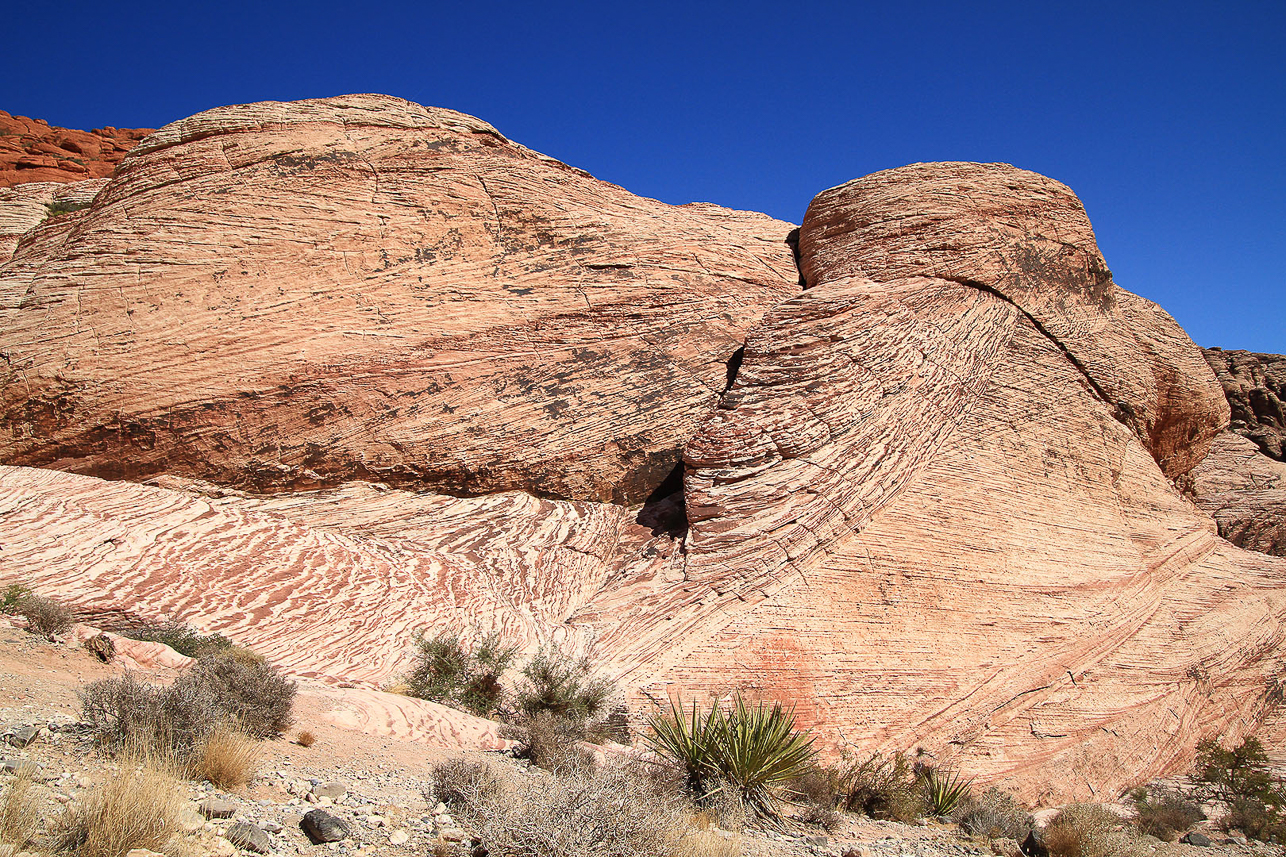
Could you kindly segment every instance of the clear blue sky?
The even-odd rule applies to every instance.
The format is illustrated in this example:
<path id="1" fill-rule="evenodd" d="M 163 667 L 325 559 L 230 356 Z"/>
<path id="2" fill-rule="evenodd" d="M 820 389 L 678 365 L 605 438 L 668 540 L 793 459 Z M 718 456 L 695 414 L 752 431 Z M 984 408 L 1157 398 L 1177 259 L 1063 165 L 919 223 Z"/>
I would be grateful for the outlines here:
<path id="1" fill-rule="evenodd" d="M 99 3 L 24 4 L 7 15 L 0 108 L 70 127 L 157 126 L 220 104 L 377 91 L 480 116 L 511 138 L 634 191 L 674 203 L 709 201 L 799 222 L 814 193 L 860 175 L 921 160 L 1005 161 L 1062 180 L 1082 197 L 1117 283 L 1157 301 L 1177 317 L 1199 344 L 1286 352 L 1286 2 L 1110 2 L 826 3 L 473 3 L 195 2 Z"/>

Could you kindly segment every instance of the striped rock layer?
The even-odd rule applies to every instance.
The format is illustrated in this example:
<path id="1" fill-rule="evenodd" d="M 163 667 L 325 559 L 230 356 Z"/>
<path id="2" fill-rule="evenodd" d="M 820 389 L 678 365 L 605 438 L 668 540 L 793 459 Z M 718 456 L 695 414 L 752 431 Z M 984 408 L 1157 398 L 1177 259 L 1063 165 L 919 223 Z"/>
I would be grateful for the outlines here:
<path id="1" fill-rule="evenodd" d="M 924 164 L 876 174 L 819 194 L 799 230 L 757 215 L 644 200 L 510 143 L 479 120 L 372 95 L 218 109 L 166 127 L 139 144 L 89 208 L 27 231 L 0 276 L 0 352 L 4 352 L 0 579 L 26 579 L 102 620 L 173 613 L 253 647 L 298 675 L 369 690 L 404 671 L 415 632 L 500 630 L 530 650 L 547 643 L 591 655 L 639 711 L 651 701 L 716 697 L 735 689 L 791 702 L 830 750 L 924 750 L 967 773 L 1047 802 L 1089 797 L 1187 766 L 1199 738 L 1253 732 L 1279 701 L 1286 560 L 1233 547 L 1182 490 L 1229 419 L 1228 403 L 1200 352 L 1166 313 L 1114 284 L 1080 202 L 1060 183 L 1004 165 Z"/>

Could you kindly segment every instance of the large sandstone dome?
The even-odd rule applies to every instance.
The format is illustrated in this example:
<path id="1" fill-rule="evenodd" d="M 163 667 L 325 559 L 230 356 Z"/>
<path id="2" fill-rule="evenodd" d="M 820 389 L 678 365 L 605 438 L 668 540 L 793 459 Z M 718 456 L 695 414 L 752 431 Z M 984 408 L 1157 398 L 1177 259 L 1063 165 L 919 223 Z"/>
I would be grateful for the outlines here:
<path id="1" fill-rule="evenodd" d="M 875 174 L 820 193 L 799 229 L 761 215 L 645 200 L 508 141 L 483 121 L 378 95 L 215 109 L 156 131 L 131 152 L 86 209 L 34 225 L 0 271 L 0 514 L 5 524 L 0 579 L 24 578 L 101 616 L 177 614 L 259 649 L 300 676 L 373 687 L 403 669 L 412 631 L 498 629 L 531 648 L 547 640 L 591 652 L 641 710 L 651 700 L 743 690 L 792 701 L 832 749 L 924 749 L 967 772 L 1048 801 L 1090 796 L 1185 766 L 1199 738 L 1253 732 L 1279 700 L 1286 560 L 1233 547 L 1182 490 L 1229 419 L 1228 402 L 1201 352 L 1163 310 L 1115 285 L 1076 195 L 1058 182 L 1002 164 L 922 164 Z"/>

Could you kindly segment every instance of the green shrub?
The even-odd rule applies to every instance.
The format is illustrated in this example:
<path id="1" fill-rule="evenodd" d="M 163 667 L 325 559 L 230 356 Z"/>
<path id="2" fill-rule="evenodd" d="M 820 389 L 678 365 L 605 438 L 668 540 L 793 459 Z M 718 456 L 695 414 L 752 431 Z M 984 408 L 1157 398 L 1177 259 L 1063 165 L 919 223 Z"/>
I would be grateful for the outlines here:
<path id="1" fill-rule="evenodd" d="M 949 817 L 968 835 L 996 839 L 1008 838 L 1021 840 L 1035 826 L 1032 817 L 1010 794 L 992 786 L 980 796 L 967 795 L 959 803 Z"/>
<path id="2" fill-rule="evenodd" d="M 686 772 L 688 788 L 700 801 L 724 789 L 733 789 L 748 809 L 771 820 L 779 818 L 770 789 L 797 778 L 811 766 L 815 753 L 809 733 L 796 730 L 794 709 L 785 710 L 780 703 L 749 705 L 738 692 L 726 712 L 716 701 L 704 715 L 694 703 L 689 715 L 680 704 L 672 703 L 669 713 L 652 717 L 650 724 L 652 734 L 647 741 L 654 750 L 678 764 Z"/>
<path id="3" fill-rule="evenodd" d="M 1192 802 L 1176 791 L 1157 788 L 1135 788 L 1129 794 L 1136 811 L 1136 824 L 1142 832 L 1167 841 L 1173 841 L 1195 823 L 1205 817 L 1203 812 Z"/>
<path id="4" fill-rule="evenodd" d="M 71 212 L 82 210 L 87 208 L 92 204 L 89 202 L 75 202 L 68 200 L 55 200 L 46 204 L 46 219 L 52 219 Z"/>
<path id="5" fill-rule="evenodd" d="M 234 648 L 232 642 L 219 634 L 204 635 L 176 618 L 171 617 L 158 622 L 136 625 L 121 632 L 122 636 L 142 641 L 162 643 L 180 654 L 193 658 L 198 658 Z"/>
<path id="6" fill-rule="evenodd" d="M 926 810 L 924 789 L 911 764 L 904 754 L 898 752 L 888 759 L 876 753 L 863 761 L 853 761 L 840 771 L 840 806 L 847 811 L 862 813 L 876 819 L 886 819 L 909 823 L 921 817 Z"/>
<path id="7" fill-rule="evenodd" d="M 544 711 L 569 720 L 583 722 L 595 717 L 601 712 L 615 691 L 614 684 L 609 680 L 592 674 L 587 660 L 571 658 L 553 649 L 543 648 L 523 667 L 522 674 L 525 680 L 517 690 L 517 706 L 520 712 L 530 718 Z"/>
<path id="8" fill-rule="evenodd" d="M 1240 830 L 1248 837 L 1266 842 L 1274 842 L 1286 844 L 1286 824 L 1277 808 L 1257 798 L 1244 796 L 1237 796 L 1229 804 L 1229 811 L 1222 821 L 1222 826 L 1229 830 Z"/>
<path id="9" fill-rule="evenodd" d="M 448 632 L 433 638 L 418 637 L 415 663 L 406 681 L 410 695 L 460 708 L 482 716 L 488 716 L 496 711 L 504 697 L 501 677 L 516 656 L 517 646 L 503 646 L 498 633 L 493 632 L 481 638 L 471 649 L 464 646 L 458 635 Z"/>
<path id="10" fill-rule="evenodd" d="M 34 594 L 26 594 L 19 599 L 16 606 L 16 613 L 27 620 L 27 631 L 46 637 L 64 633 L 70 628 L 74 620 L 74 616 L 71 610 L 53 599 Z"/>
<path id="11" fill-rule="evenodd" d="M 1282 790 L 1269 771 L 1268 758 L 1260 741 L 1253 737 L 1248 737 L 1235 749 L 1225 750 L 1215 739 L 1206 739 L 1199 743 L 1196 763 L 1197 778 L 1205 784 L 1205 791 L 1210 796 L 1230 802 L 1237 797 L 1254 798 L 1270 806 L 1279 807 L 1284 803 Z"/>
<path id="12" fill-rule="evenodd" d="M 32 589 L 24 584 L 15 582 L 8 585 L 0 592 L 0 613 L 13 615 L 17 613 L 19 603 L 26 597 L 32 594 Z"/>

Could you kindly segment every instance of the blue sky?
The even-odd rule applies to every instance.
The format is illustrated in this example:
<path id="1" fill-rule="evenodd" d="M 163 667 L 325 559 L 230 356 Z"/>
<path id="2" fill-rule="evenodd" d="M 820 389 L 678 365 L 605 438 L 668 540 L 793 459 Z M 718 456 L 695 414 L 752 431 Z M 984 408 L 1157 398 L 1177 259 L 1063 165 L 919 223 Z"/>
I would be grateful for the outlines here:
<path id="1" fill-rule="evenodd" d="M 921 160 L 1005 161 L 1062 180 L 1083 198 L 1117 283 L 1164 305 L 1199 343 L 1286 354 L 1286 2 L 874 3 L 474 3 L 314 3 L 29 4 L 6 19 L 6 71 L 0 78 L 0 108 L 70 127 L 154 127 L 216 105 L 379 91 L 480 116 L 511 138 L 636 192 L 677 204 L 697 200 L 762 211 L 798 223 L 815 193 L 860 175 Z"/>

